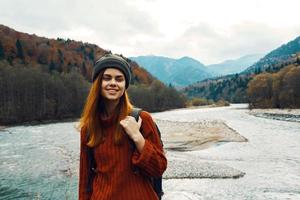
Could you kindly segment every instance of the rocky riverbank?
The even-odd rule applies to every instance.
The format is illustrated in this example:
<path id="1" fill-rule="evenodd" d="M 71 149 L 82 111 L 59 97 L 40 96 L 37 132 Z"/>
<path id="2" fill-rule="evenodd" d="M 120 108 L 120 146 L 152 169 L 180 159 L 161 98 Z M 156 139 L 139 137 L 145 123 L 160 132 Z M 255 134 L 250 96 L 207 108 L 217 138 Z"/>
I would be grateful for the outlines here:
<path id="1" fill-rule="evenodd" d="M 266 118 L 270 119 L 286 121 L 296 122 L 300 122 L 300 109 L 253 109 L 249 111 L 248 114 L 258 117 Z"/>
<path id="2" fill-rule="evenodd" d="M 167 152 L 168 163 L 168 167 L 166 171 L 163 176 L 164 179 L 184 179 L 205 178 L 209 178 L 214 179 L 219 178 L 223 179 L 224 178 L 238 178 L 242 177 L 246 174 L 241 171 L 228 166 L 223 164 L 219 164 L 211 162 L 202 161 L 196 156 L 179 152 Z"/>

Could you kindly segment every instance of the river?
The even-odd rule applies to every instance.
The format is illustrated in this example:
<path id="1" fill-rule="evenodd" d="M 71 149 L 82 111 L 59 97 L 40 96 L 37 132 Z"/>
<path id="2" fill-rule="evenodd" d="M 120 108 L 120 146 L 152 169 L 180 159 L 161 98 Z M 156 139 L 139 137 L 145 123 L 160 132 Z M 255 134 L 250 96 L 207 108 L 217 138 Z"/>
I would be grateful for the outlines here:
<path id="1" fill-rule="evenodd" d="M 211 163 L 224 165 L 241 171 L 245 173 L 243 177 L 235 179 L 212 179 L 208 178 L 196 179 L 169 179 L 162 181 L 165 192 L 164 200 L 173 199 L 177 200 L 192 199 L 300 199 L 300 123 L 275 120 L 257 117 L 248 114 L 245 104 L 234 104 L 229 107 L 190 109 L 181 109 L 153 114 L 153 118 L 174 121 L 190 121 L 195 122 L 205 120 L 222 120 L 229 126 L 247 138 L 250 141 L 241 143 L 232 142 L 220 145 L 216 145 L 203 150 L 183 152 L 198 160 Z M 75 122 L 68 122 L 34 126 L 17 126 L 8 128 L 0 132 L 0 199 L 77 199 L 79 142 L 79 134 L 75 129 Z"/>

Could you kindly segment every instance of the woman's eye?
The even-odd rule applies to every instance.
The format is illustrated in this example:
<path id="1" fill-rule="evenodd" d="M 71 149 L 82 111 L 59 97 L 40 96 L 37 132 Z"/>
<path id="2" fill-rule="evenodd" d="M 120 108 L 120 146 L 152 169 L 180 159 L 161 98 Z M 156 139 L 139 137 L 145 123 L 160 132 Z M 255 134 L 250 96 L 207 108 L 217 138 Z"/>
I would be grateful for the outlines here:
<path id="1" fill-rule="evenodd" d="M 103 80 L 108 81 L 112 79 L 109 77 L 103 77 Z"/>
<path id="2" fill-rule="evenodd" d="M 124 81 L 124 78 L 116 78 L 117 83 L 118 82 L 120 82 Z"/>

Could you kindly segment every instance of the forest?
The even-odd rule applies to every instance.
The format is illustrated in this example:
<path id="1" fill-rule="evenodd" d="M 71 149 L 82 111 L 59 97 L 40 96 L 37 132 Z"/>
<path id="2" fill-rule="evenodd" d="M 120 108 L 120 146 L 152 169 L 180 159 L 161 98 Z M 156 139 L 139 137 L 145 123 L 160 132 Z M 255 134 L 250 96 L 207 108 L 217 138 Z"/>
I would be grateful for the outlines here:
<path id="1" fill-rule="evenodd" d="M 49 39 L 16 31 L 0 24 L 0 124 L 12 124 L 37 121 L 54 120 L 60 120 L 72 118 L 79 118 L 91 84 L 91 75 L 94 62 L 103 55 L 110 52 L 95 45 L 61 38 L 53 39 Z M 171 86 L 167 86 L 159 81 L 136 63 L 124 57 L 129 62 L 133 76 L 131 81 L 129 93 L 133 104 L 150 112 L 159 111 L 176 108 L 185 107 L 186 103 L 186 98 Z"/>
<path id="2" fill-rule="evenodd" d="M 94 62 L 99 58 L 110 51 L 102 49 L 96 45 L 62 38 L 50 39 L 19 32 L 0 24 L 0 124 L 12 124 L 28 122 L 51 120 L 58 120 L 79 118 L 91 84 L 91 76 Z M 251 73 L 241 73 L 208 79 L 189 86 L 178 92 L 172 85 L 166 86 L 141 67 L 135 62 L 123 56 L 129 62 L 133 76 L 128 90 L 131 100 L 134 105 L 150 112 L 154 112 L 185 107 L 189 105 L 193 106 L 211 104 L 218 101 L 220 105 L 228 105 L 228 102 L 237 103 L 249 103 L 249 108 L 300 108 L 299 88 L 300 81 L 300 54 L 292 54 L 287 57 L 284 53 L 286 59 L 278 58 L 265 58 L 261 64 L 264 68 L 259 67 L 253 68 Z M 273 51 L 272 55 L 280 51 L 280 55 L 296 45 L 296 41 L 284 46 L 284 51 L 280 49 Z M 276 60 L 276 62 L 268 62 L 268 60 Z"/>
<path id="3" fill-rule="evenodd" d="M 252 73 L 243 73 L 224 76 L 205 80 L 186 87 L 181 91 L 189 97 L 198 97 L 216 101 L 224 99 L 225 100 L 234 103 L 251 103 L 250 107 L 291 108 L 299 107 L 299 104 L 292 102 L 297 99 L 300 92 L 296 86 L 299 85 L 300 75 L 297 71 L 298 67 L 300 64 L 300 53 L 294 54 L 285 60 L 281 60 L 274 64 L 268 66 L 263 69 L 259 68 L 254 69 Z M 282 89 L 289 89 L 289 92 L 280 92 L 283 96 L 279 98 L 279 92 L 277 91 Z M 265 98 L 270 99 L 270 95 L 273 97 L 272 104 L 267 99 L 266 102 L 261 100 Z M 270 93 L 270 88 L 264 85 L 271 85 L 274 84 L 272 91 Z M 255 93 L 256 88 L 260 90 L 261 96 Z M 261 95 L 265 92 L 269 94 L 265 96 Z M 278 99 L 281 99 L 281 103 L 278 103 Z M 259 82 L 254 86 L 255 81 Z M 268 80 L 267 82 L 263 82 L 263 80 Z M 255 100 L 257 97 L 259 100 Z M 255 89 L 251 88 L 255 87 Z"/>

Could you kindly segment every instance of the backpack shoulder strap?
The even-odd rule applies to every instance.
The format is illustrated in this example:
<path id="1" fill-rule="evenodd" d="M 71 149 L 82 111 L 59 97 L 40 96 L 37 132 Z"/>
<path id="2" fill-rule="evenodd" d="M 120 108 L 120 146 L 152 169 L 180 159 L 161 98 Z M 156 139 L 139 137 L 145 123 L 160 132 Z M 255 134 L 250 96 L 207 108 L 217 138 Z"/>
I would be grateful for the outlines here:
<path id="1" fill-rule="evenodd" d="M 135 118 L 136 121 L 138 122 L 139 117 L 140 113 L 142 110 L 142 109 L 134 107 L 129 115 Z M 130 144 L 132 149 L 134 150 L 135 149 L 135 145 L 133 141 L 131 140 L 130 139 Z"/>
<path id="2" fill-rule="evenodd" d="M 157 195 L 158 195 L 159 199 L 160 200 L 161 200 L 163 194 L 162 185 L 162 177 L 157 178 L 151 177 L 152 186 Z M 140 113 L 141 113 L 142 109 L 138 108 L 133 108 L 131 114 L 130 112 L 130 116 L 134 117 L 136 121 L 138 121 Z M 158 132 L 161 144 L 163 147 L 163 143 L 161 139 L 161 133 L 156 123 L 154 123 L 156 127 L 157 131 Z M 133 148 L 135 148 L 135 146 L 136 145 L 132 144 Z M 134 170 L 136 170 L 135 168 Z"/>
<path id="3" fill-rule="evenodd" d="M 88 193 L 90 193 L 92 192 L 92 188 L 93 180 L 95 175 L 96 163 L 94 157 L 94 149 L 92 147 L 88 147 L 87 144 L 85 147 L 87 155 L 87 160 L 88 172 L 87 187 L 86 189 Z M 85 142 L 87 143 L 89 138 L 89 134 L 88 131 L 85 138 Z"/>
<path id="4" fill-rule="evenodd" d="M 136 121 L 138 121 L 140 113 L 141 113 L 142 109 L 134 107 L 131 112 L 130 115 L 131 116 L 133 116 L 134 117 Z M 155 126 L 159 136 L 161 145 L 163 146 L 163 143 L 161 137 L 161 133 L 156 123 L 154 121 Z"/>
<path id="5" fill-rule="evenodd" d="M 134 107 L 131 112 L 130 115 L 130 116 L 134 117 L 136 121 L 138 121 L 140 113 L 141 113 L 142 109 Z"/>

